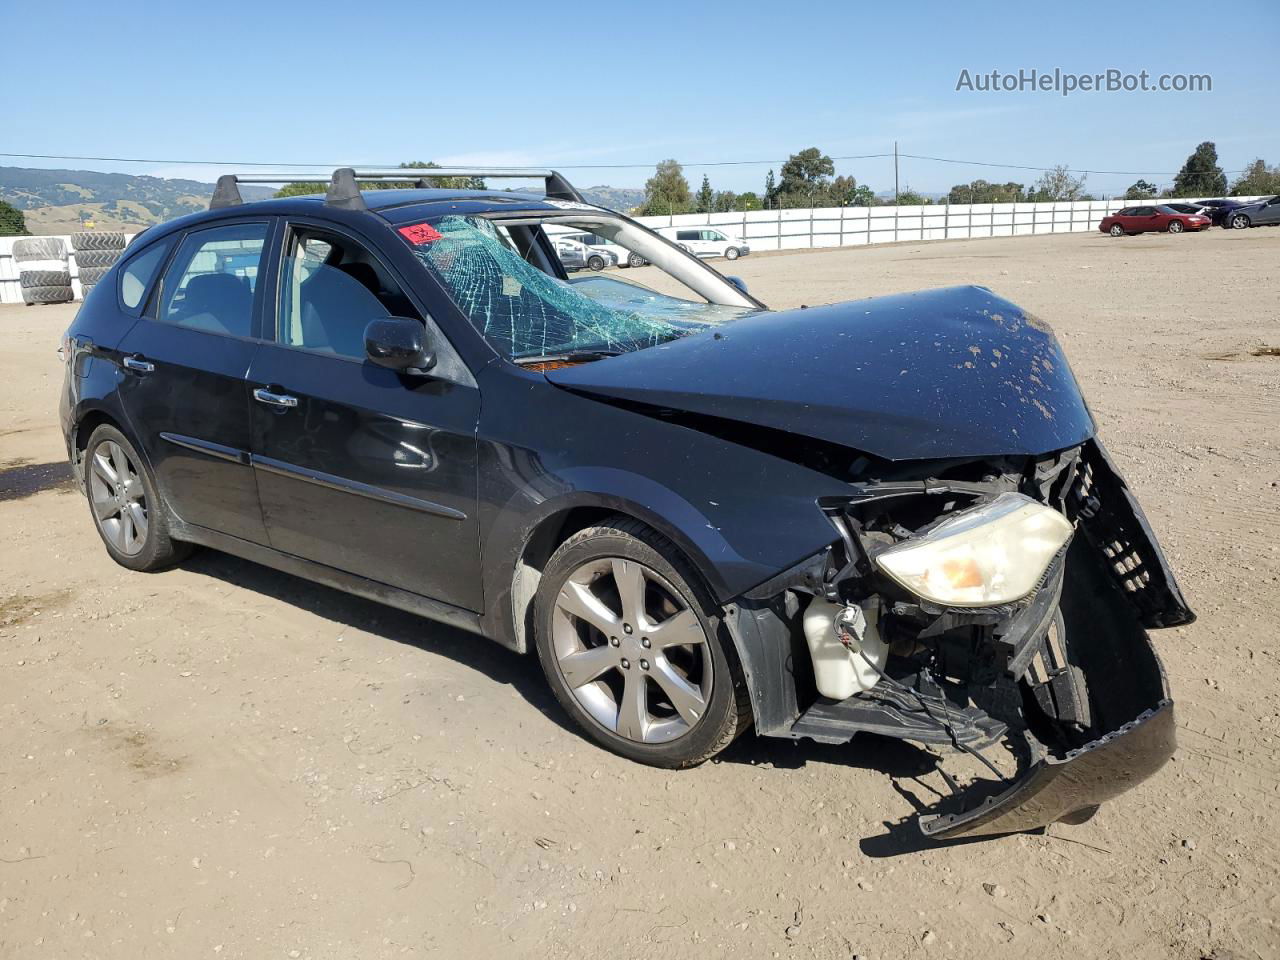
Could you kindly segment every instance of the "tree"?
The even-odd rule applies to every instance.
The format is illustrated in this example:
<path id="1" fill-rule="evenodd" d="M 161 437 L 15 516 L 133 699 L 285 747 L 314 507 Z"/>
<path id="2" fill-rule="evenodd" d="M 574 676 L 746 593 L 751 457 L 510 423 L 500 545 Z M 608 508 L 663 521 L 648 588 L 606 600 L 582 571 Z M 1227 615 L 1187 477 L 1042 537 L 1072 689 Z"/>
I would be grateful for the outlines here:
<path id="1" fill-rule="evenodd" d="M 1225 174 L 1219 165 L 1215 143 L 1206 141 L 1199 144 L 1188 158 L 1174 180 L 1173 189 L 1175 195 L 1180 197 L 1201 196 L 1219 196 L 1227 192 L 1227 180 Z"/>
<path id="2" fill-rule="evenodd" d="M 927 205 L 930 201 L 922 195 L 912 190 L 908 187 L 904 187 L 898 194 L 897 199 L 897 205 L 902 206 Z"/>
<path id="3" fill-rule="evenodd" d="M 777 189 L 789 206 L 814 206 L 825 200 L 830 184 L 829 178 L 834 175 L 834 164 L 830 157 L 824 154 L 816 147 L 810 147 L 791 155 L 781 169 L 781 179 Z"/>
<path id="4" fill-rule="evenodd" d="M 1128 188 L 1123 199 L 1130 200 L 1141 200 L 1154 198 L 1159 191 L 1156 186 L 1141 178 Z"/>
<path id="5" fill-rule="evenodd" d="M 4 201 L 0 201 L 0 236 L 24 236 L 28 235 L 25 223 L 25 216 L 22 210 Z"/>
<path id="6" fill-rule="evenodd" d="M 850 206 L 872 207 L 876 205 L 876 198 L 874 192 L 871 188 L 865 185 L 858 185 L 853 192 L 849 202 Z"/>
<path id="7" fill-rule="evenodd" d="M 769 169 L 765 180 L 764 193 L 764 199 L 767 206 L 772 207 L 777 199 L 777 188 L 773 169 Z"/>
<path id="8" fill-rule="evenodd" d="M 748 191 L 736 196 L 733 204 L 731 208 L 736 211 L 749 211 L 762 209 L 762 205 L 761 198 L 754 192 Z"/>
<path id="9" fill-rule="evenodd" d="M 448 189 L 484 189 L 484 178 L 468 177 L 426 177 L 427 186 Z M 325 192 L 325 184 L 294 182 L 285 185 L 274 194 L 277 198 L 321 193 Z M 376 181 L 359 181 L 360 190 L 403 189 L 414 188 L 417 180 L 396 181 L 378 180 Z M 439 164 L 432 162 L 415 161 L 398 164 L 399 168 L 410 170 L 439 168 Z"/>
<path id="10" fill-rule="evenodd" d="M 644 215 L 672 214 L 688 212 L 692 207 L 690 186 L 684 176 L 681 165 L 673 158 L 658 163 L 654 175 L 646 181 L 645 187 L 646 199 L 639 212 Z"/>
<path id="11" fill-rule="evenodd" d="M 1255 196 L 1280 194 L 1280 166 L 1268 168 L 1263 159 L 1257 158 L 1247 167 L 1231 187 L 1231 196 Z"/>
<path id="12" fill-rule="evenodd" d="M 711 208 L 713 212 L 727 212 L 735 210 L 738 196 L 734 191 L 716 191 L 714 195 Z"/>
<path id="13" fill-rule="evenodd" d="M 711 187 L 708 176 L 704 174 L 703 180 L 696 197 L 695 206 L 696 213 L 709 213 L 714 211 L 714 193 Z"/>
<path id="14" fill-rule="evenodd" d="M 1025 188 L 1023 184 L 1012 182 L 1001 184 L 988 182 L 982 179 L 977 179 L 968 184 L 954 185 L 946 198 L 946 202 L 952 204 L 999 203 L 1017 202 L 1025 199 Z"/>
<path id="15" fill-rule="evenodd" d="M 1028 199 L 1036 201 L 1072 201 L 1082 199 L 1086 177 L 1082 176 L 1078 178 L 1071 175 L 1068 167 L 1060 165 L 1045 172 L 1036 183 Z"/>

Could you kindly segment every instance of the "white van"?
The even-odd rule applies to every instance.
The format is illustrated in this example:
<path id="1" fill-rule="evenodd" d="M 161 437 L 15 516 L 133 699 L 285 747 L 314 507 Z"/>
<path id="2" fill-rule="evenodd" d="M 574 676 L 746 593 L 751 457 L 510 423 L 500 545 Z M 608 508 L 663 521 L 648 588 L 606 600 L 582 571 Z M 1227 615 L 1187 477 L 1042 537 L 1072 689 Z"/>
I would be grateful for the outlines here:
<path id="1" fill-rule="evenodd" d="M 723 257 L 733 260 L 750 252 L 749 246 L 742 240 L 719 229 L 707 226 L 699 227 L 673 226 L 657 228 L 658 233 L 699 257 Z"/>

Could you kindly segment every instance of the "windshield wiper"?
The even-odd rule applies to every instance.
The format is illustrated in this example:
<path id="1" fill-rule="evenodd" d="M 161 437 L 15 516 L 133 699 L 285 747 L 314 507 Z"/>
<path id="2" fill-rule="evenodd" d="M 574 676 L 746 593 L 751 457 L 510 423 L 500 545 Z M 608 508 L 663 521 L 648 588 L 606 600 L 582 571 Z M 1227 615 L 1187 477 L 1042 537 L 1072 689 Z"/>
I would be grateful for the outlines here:
<path id="1" fill-rule="evenodd" d="M 599 349 L 578 349 L 554 352 L 541 355 L 522 356 L 513 358 L 513 362 L 519 365 L 561 360 L 587 362 L 620 355 L 624 351 L 601 348 Z"/>

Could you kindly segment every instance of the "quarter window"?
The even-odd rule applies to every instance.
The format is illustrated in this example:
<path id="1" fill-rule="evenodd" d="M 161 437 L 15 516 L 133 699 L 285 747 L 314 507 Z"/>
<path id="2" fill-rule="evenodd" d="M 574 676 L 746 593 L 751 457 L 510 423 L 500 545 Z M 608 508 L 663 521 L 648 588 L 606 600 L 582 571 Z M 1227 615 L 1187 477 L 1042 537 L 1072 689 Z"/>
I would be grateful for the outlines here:
<path id="1" fill-rule="evenodd" d="M 244 337 L 252 335 L 253 297 L 268 229 L 266 222 L 224 226 L 191 232 L 184 240 L 162 283 L 158 320 L 216 333 Z"/>
<path id="2" fill-rule="evenodd" d="M 119 284 L 121 302 L 126 309 L 136 310 L 142 302 L 155 275 L 174 243 L 171 238 L 153 245 L 133 258 L 121 269 Z"/>

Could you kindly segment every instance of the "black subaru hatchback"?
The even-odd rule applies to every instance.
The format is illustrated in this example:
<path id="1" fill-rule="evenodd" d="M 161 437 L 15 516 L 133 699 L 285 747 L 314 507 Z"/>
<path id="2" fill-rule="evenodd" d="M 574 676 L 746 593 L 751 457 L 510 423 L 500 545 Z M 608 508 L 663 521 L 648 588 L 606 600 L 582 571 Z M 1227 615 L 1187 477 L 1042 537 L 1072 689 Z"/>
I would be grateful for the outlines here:
<path id="1" fill-rule="evenodd" d="M 636 761 L 676 768 L 711 758 L 742 732 L 842 743 L 866 731 L 969 752 L 994 772 L 919 820 L 930 837 L 1006 833 L 1088 818 L 1100 803 L 1156 772 L 1174 752 L 1173 704 L 1146 630 L 1193 620 L 1146 519 L 1104 448 L 1058 343 L 1047 325 L 982 287 L 952 288 L 781 312 L 634 220 L 588 203 L 557 173 L 538 170 L 546 195 L 395 184 L 406 172 L 337 170 L 323 195 L 242 204 L 238 184 L 300 179 L 296 175 L 222 177 L 209 210 L 145 231 L 88 297 L 67 334 L 61 416 L 70 458 L 108 553 L 130 570 L 161 570 L 201 544 L 417 613 L 537 654 L 556 697 L 592 740 Z M 554 252 L 557 234 L 585 231 L 609 238 L 649 267 L 570 278 Z M 511 171 L 441 171 L 450 175 L 511 176 Z"/>

